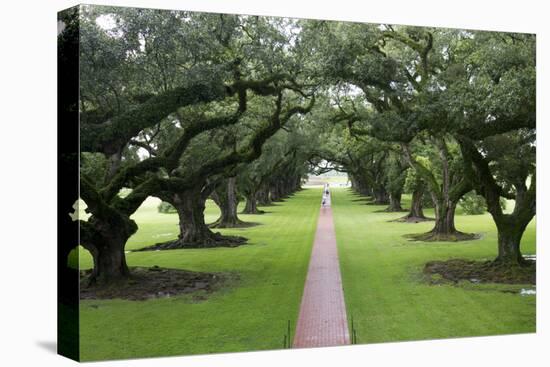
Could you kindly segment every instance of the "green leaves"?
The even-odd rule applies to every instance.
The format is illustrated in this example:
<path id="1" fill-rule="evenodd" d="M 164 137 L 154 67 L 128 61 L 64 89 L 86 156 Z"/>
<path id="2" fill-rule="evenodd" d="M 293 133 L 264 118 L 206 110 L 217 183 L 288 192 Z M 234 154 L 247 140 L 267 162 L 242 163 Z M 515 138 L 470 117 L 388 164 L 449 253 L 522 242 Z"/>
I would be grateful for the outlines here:
<path id="1" fill-rule="evenodd" d="M 93 6 L 84 6 L 81 17 L 81 147 L 88 155 L 82 160 L 83 171 L 91 176 L 113 178 L 100 191 L 110 198 L 125 184 L 139 185 L 156 174 L 159 179 L 215 175 L 243 172 L 244 180 L 252 182 L 273 170 L 283 160 L 301 173 L 308 164 L 328 160 L 368 180 L 389 187 L 403 185 L 406 175 L 409 187 L 420 178 L 410 177 L 413 170 L 439 196 L 463 191 L 461 177 L 467 174 L 459 142 L 467 140 L 489 160 L 495 177 L 507 192 L 534 173 L 535 117 L 535 39 L 534 35 L 353 23 Z M 309 104 L 315 94 L 315 107 Z M 408 173 L 403 167 L 408 162 Z"/>

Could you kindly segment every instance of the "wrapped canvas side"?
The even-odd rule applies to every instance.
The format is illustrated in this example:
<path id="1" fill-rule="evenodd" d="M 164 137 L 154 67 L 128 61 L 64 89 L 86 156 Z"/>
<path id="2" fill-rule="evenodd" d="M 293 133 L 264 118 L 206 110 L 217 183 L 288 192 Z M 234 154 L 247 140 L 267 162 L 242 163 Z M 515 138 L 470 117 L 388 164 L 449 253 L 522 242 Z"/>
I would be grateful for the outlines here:
<path id="1" fill-rule="evenodd" d="M 57 128 L 58 146 L 58 168 L 57 172 L 58 188 L 58 259 L 58 353 L 69 358 L 76 360 L 80 360 L 79 345 L 79 262 L 77 246 L 79 242 L 78 202 L 79 192 L 79 119 L 78 105 L 79 91 L 79 6 L 59 11 L 57 24 L 58 60 L 58 124 Z"/>

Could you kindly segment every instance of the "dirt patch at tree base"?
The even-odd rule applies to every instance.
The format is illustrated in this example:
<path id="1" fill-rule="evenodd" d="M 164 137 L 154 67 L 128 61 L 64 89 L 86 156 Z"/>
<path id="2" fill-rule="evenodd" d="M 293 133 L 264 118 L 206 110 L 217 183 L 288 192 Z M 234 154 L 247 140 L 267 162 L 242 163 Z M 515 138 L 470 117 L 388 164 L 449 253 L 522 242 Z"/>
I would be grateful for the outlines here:
<path id="1" fill-rule="evenodd" d="M 439 234 L 431 232 L 424 233 L 418 234 L 407 234 L 403 236 L 411 241 L 436 242 L 454 242 L 474 240 L 481 239 L 481 234 L 457 232 L 450 234 Z"/>
<path id="2" fill-rule="evenodd" d="M 402 217 L 392 220 L 388 221 L 390 222 L 394 222 L 411 223 L 417 223 L 429 221 L 433 221 L 435 220 L 434 218 L 422 217 L 412 217 L 404 216 L 406 217 Z"/>
<path id="3" fill-rule="evenodd" d="M 258 209 L 254 212 L 249 212 L 241 211 L 240 214 L 251 215 L 261 215 L 266 214 L 266 211 Z"/>
<path id="4" fill-rule="evenodd" d="M 225 284 L 238 278 L 235 274 L 223 273 L 217 273 L 195 272 L 177 269 L 170 269 L 154 266 L 150 268 L 138 267 L 130 268 L 130 276 L 107 286 L 90 284 L 89 279 L 92 270 L 81 271 L 80 278 L 80 300 L 121 299 L 139 301 L 158 298 L 168 298 L 174 296 L 186 294 L 196 294 L 195 300 L 205 300 L 209 294 L 219 289 Z"/>
<path id="5" fill-rule="evenodd" d="M 408 210 L 406 209 L 392 209 L 386 208 L 384 209 L 372 211 L 375 213 L 401 213 L 408 212 Z"/>
<path id="6" fill-rule="evenodd" d="M 223 224 L 216 222 L 212 223 L 207 226 L 210 228 L 247 228 L 254 227 L 260 225 L 260 223 L 254 222 L 248 222 L 240 221 L 236 223 L 224 224 Z"/>
<path id="7" fill-rule="evenodd" d="M 208 239 L 208 241 L 200 242 L 194 242 L 184 243 L 180 240 L 175 240 L 159 243 L 132 251 L 156 251 L 165 250 L 188 249 L 210 248 L 225 247 L 237 247 L 246 244 L 248 240 L 247 238 L 239 236 L 222 236 L 221 235 Z"/>
<path id="8" fill-rule="evenodd" d="M 457 283 L 461 281 L 468 281 L 474 283 L 491 283 L 514 284 L 536 284 L 536 261 L 526 261 L 519 265 L 513 265 L 491 261 L 475 261 L 459 259 L 451 259 L 446 261 L 431 261 L 425 264 L 423 272 L 429 278 L 429 282 L 433 284 L 439 284 L 447 282 Z"/>

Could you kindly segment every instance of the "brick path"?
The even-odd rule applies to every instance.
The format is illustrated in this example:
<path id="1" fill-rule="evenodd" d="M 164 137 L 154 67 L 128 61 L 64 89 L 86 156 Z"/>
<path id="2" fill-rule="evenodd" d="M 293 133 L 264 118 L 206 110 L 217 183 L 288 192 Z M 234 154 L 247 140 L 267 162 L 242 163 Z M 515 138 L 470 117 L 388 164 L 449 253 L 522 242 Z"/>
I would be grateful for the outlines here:
<path id="1" fill-rule="evenodd" d="M 320 208 L 320 214 L 303 294 L 300 311 L 293 343 L 293 348 L 332 346 L 350 344 L 350 340 L 338 257 L 332 213 L 329 196 L 324 207 Z"/>

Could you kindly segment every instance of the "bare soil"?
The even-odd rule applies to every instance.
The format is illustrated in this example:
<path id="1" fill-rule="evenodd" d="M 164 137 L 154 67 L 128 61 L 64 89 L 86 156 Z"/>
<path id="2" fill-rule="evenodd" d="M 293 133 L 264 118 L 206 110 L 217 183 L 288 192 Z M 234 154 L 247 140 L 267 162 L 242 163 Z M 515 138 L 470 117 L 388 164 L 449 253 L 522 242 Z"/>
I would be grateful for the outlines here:
<path id="1" fill-rule="evenodd" d="M 411 241 L 437 242 L 439 241 L 450 242 L 454 242 L 474 240 L 482 238 L 480 234 L 472 233 L 465 233 L 457 231 L 457 232 L 450 234 L 444 235 L 431 232 L 424 233 L 418 234 L 408 234 L 403 236 Z"/>
<path id="2" fill-rule="evenodd" d="M 413 217 L 405 216 L 397 219 L 391 220 L 389 221 L 392 222 L 396 222 L 413 223 L 417 223 L 429 221 L 433 221 L 435 220 L 434 218 L 424 217 Z"/>
<path id="3" fill-rule="evenodd" d="M 108 286 L 90 285 L 89 278 L 92 270 L 81 271 L 80 280 L 80 299 L 121 299 L 137 301 L 159 298 L 168 298 L 174 296 L 194 293 L 196 300 L 202 300 L 207 298 L 209 294 L 219 289 L 230 281 L 238 279 L 236 274 L 196 272 L 177 269 L 170 269 L 154 266 L 149 268 L 137 267 L 130 268 L 130 277 Z"/>
<path id="4" fill-rule="evenodd" d="M 244 237 L 223 235 L 216 233 L 214 237 L 207 240 L 209 241 L 192 243 L 193 242 L 183 243 L 179 240 L 175 240 L 159 243 L 132 251 L 147 251 L 168 250 L 181 249 L 204 248 L 231 247 L 237 247 L 246 243 L 247 243 L 248 239 Z"/>
<path id="5" fill-rule="evenodd" d="M 402 209 L 404 208 L 397 210 L 390 209 L 388 208 L 384 208 L 386 209 L 382 209 L 373 211 L 375 213 L 393 213 L 408 212 L 408 209 Z"/>
<path id="6" fill-rule="evenodd" d="M 457 283 L 465 280 L 474 283 L 491 283 L 514 284 L 536 284 L 536 261 L 527 260 L 520 265 L 514 265 L 499 263 L 492 261 L 475 261 L 460 259 L 451 259 L 446 261 L 431 261 L 425 264 L 423 272 L 428 276 L 431 283 L 436 284 L 447 282 Z"/>
<path id="7" fill-rule="evenodd" d="M 211 228 L 248 228 L 260 225 L 260 223 L 254 222 L 249 222 L 241 221 L 239 220 L 238 222 L 229 224 L 220 224 L 219 222 L 215 222 L 208 225 L 210 229 Z M 259 214 L 263 214 L 263 211 L 262 213 Z"/>

